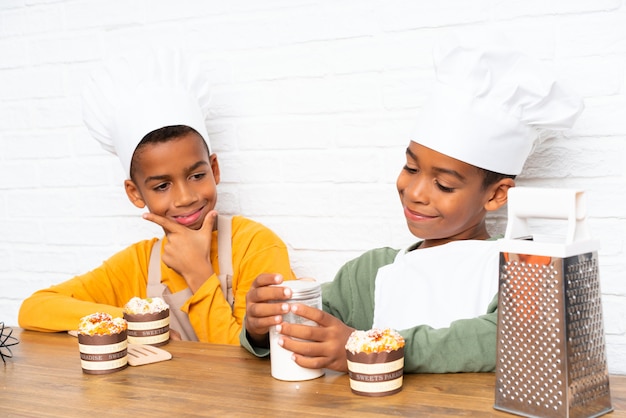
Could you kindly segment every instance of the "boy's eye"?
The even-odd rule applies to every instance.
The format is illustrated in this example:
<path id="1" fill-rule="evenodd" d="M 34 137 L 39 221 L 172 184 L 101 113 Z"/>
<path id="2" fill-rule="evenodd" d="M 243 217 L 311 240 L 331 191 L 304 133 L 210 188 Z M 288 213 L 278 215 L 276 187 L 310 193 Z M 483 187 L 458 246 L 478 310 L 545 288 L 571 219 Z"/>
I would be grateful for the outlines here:
<path id="1" fill-rule="evenodd" d="M 153 187 L 153 190 L 158 192 L 159 191 L 165 191 L 169 187 L 169 183 L 161 183 Z"/>
<path id="2" fill-rule="evenodd" d="M 443 192 L 447 193 L 451 193 L 456 189 L 449 187 L 447 187 L 438 182 L 436 182 L 437 187 Z"/>
<path id="3" fill-rule="evenodd" d="M 404 165 L 403 170 L 409 172 L 407 173 L 413 174 L 417 173 L 418 169 L 416 168 L 412 168 L 407 165 Z"/>
<path id="4" fill-rule="evenodd" d="M 191 178 L 195 180 L 199 180 L 205 177 L 206 175 L 205 171 L 200 173 L 196 173 L 192 175 L 191 174 Z"/>

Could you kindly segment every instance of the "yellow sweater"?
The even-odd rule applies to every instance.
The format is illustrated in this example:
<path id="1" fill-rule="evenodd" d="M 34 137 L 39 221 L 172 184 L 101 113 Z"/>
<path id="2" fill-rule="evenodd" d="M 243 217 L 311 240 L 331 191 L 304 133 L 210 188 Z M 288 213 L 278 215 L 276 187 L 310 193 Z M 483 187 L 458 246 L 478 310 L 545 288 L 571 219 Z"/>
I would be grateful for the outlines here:
<path id="1" fill-rule="evenodd" d="M 36 292 L 22 303 L 18 316 L 19 325 L 25 329 L 48 332 L 72 330 L 76 328 L 81 317 L 96 312 L 106 312 L 118 317 L 122 317 L 122 308 L 133 296 L 146 297 L 146 291 L 150 253 L 157 238 L 136 243 L 114 255 L 97 268 L 85 274 L 77 276 L 64 282 Z M 281 273 L 286 280 L 296 279 L 290 267 L 287 248 L 280 238 L 269 229 L 260 224 L 240 216 L 233 217 L 232 230 L 233 291 L 235 302 L 232 311 L 221 290 L 217 259 L 217 231 L 212 232 L 211 261 L 215 272 L 185 304 L 182 308 L 188 315 L 199 341 L 216 343 L 239 344 L 239 337 L 245 312 L 246 294 L 255 278 L 261 273 Z M 184 278 L 161 262 L 162 281 L 173 294 L 188 287 Z"/>

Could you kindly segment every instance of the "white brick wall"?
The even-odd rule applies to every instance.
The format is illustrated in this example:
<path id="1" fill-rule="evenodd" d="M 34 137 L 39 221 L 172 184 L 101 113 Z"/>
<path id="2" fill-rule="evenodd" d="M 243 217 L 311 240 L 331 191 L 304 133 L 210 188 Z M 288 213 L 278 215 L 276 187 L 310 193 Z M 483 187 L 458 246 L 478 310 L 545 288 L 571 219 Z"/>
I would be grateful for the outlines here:
<path id="1" fill-rule="evenodd" d="M 626 170 L 624 165 L 626 146 L 626 7 L 622 0 L 567 0 L 539 1 L 451 0 L 429 1 L 401 0 L 286 0 L 222 2 L 214 1 L 96 0 L 1 0 L 0 5 L 0 229 L 0 320 L 15 326 L 20 301 L 35 290 L 93 268 L 116 251 L 137 240 L 159 234 L 126 199 L 121 186 L 122 174 L 118 162 L 91 140 L 82 124 L 78 94 L 88 72 L 103 58 L 144 44 L 181 45 L 213 65 L 214 106 L 208 127 L 222 166 L 219 210 L 240 213 L 269 225 L 288 242 L 297 274 L 330 281 L 341 264 L 365 250 L 383 245 L 403 246 L 413 241 L 404 225 L 394 186 L 413 116 L 422 103 L 432 76 L 430 49 L 435 38 L 451 28 L 475 28 L 487 24 L 500 27 L 525 50 L 553 64 L 585 97 L 586 109 L 570 138 L 543 145 L 529 161 L 519 183 L 547 187 L 573 187 L 587 189 L 591 231 L 603 244 L 599 252 L 610 371 L 626 374 Z M 502 212 L 491 220 L 492 229 L 500 233 L 506 223 Z"/>

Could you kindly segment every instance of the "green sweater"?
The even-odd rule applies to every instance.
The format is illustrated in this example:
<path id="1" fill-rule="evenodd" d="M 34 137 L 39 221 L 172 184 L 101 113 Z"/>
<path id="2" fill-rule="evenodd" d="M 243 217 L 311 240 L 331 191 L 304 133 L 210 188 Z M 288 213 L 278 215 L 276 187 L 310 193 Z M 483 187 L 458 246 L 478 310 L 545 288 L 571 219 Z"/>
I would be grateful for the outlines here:
<path id="1" fill-rule="evenodd" d="M 496 353 L 497 294 L 485 310 L 485 314 L 475 318 L 462 319 L 452 322 L 448 328 L 434 329 L 426 324 L 399 331 L 406 340 L 405 350 L 405 372 L 412 373 L 486 372 L 493 371 L 495 367 Z M 393 262 L 399 249 L 381 248 L 369 251 L 345 264 L 339 271 L 333 281 L 322 285 L 323 309 L 354 329 L 365 330 L 372 328 L 374 312 L 375 279 L 379 268 Z M 265 348 L 252 347 L 246 337 L 246 332 L 241 332 L 241 345 L 257 356 L 265 356 L 269 354 L 269 349 Z"/>

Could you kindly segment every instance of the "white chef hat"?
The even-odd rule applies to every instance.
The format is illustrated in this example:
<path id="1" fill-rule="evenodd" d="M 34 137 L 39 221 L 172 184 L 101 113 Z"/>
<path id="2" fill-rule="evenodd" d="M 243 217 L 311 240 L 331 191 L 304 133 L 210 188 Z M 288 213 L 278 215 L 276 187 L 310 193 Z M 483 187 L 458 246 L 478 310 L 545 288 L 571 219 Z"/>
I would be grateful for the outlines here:
<path id="1" fill-rule="evenodd" d="M 546 65 L 519 52 L 506 45 L 499 34 L 484 32 L 477 38 L 465 37 L 461 40 L 450 37 L 435 48 L 433 54 L 436 73 L 436 81 L 433 94 L 425 104 L 419 115 L 412 133 L 411 140 L 448 156 L 481 168 L 503 174 L 517 175 L 521 172 L 524 164 L 537 142 L 549 134 L 571 128 L 583 109 L 583 101 L 557 81 Z"/>
<path id="2" fill-rule="evenodd" d="M 162 127 L 176 125 L 186 125 L 197 131 L 206 142 L 210 153 L 210 144 L 205 122 L 209 110 L 210 92 L 209 80 L 197 61 L 188 60 L 181 51 L 163 50 L 143 50 L 132 55 L 115 58 L 105 63 L 103 67 L 94 71 L 83 90 L 83 120 L 92 136 L 108 151 L 118 155 L 126 175 L 130 178 L 130 167 L 132 156 L 137 146 L 146 134 Z"/>

